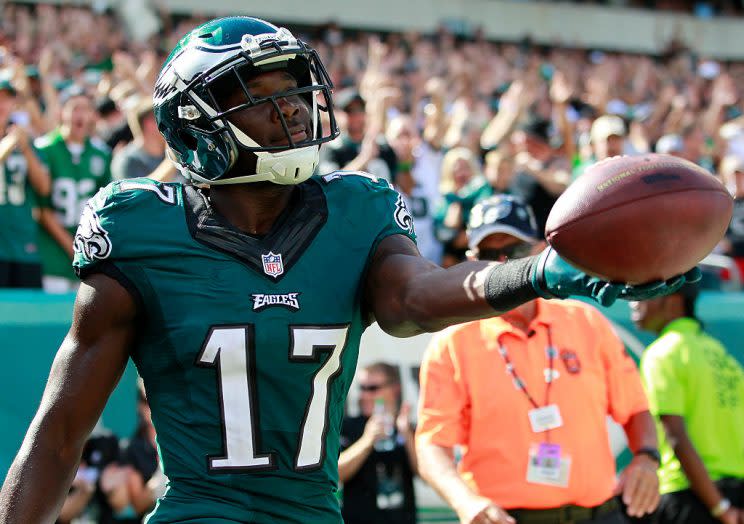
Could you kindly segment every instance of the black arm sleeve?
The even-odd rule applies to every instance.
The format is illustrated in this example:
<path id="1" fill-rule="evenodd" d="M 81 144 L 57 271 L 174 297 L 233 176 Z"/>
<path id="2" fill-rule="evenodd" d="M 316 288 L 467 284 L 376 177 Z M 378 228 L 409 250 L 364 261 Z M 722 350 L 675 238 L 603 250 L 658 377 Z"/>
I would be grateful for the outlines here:
<path id="1" fill-rule="evenodd" d="M 539 297 L 531 282 L 531 274 L 539 256 L 533 256 L 512 261 L 502 264 L 495 265 L 487 276 L 485 284 L 485 297 L 488 303 L 496 310 L 500 312 L 505 312 Z"/>

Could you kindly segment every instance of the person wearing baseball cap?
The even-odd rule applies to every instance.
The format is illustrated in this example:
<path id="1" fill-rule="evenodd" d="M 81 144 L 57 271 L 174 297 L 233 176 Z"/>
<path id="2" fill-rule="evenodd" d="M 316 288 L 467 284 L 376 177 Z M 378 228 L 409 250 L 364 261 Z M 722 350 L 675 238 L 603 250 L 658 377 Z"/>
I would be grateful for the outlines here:
<path id="1" fill-rule="evenodd" d="M 627 132 L 625 124 L 622 118 L 616 115 L 602 115 L 595 120 L 592 124 L 589 135 L 592 153 L 591 157 L 582 162 L 576 166 L 573 171 L 573 179 L 577 178 L 591 165 L 597 162 L 614 156 L 618 156 L 624 153 Z"/>
<path id="2" fill-rule="evenodd" d="M 621 506 L 626 503 L 628 515 L 639 517 L 654 511 L 659 499 L 657 476 L 658 458 L 656 431 L 636 367 L 609 323 L 597 310 L 581 302 L 536 300 L 500 316 L 453 326 L 435 335 L 424 356 L 420 377 L 421 388 L 416 443 L 420 473 L 454 509 L 463 523 L 535 523 L 560 522 L 618 524 L 625 522 Z M 515 196 L 499 195 L 478 203 L 471 213 L 467 231 L 471 258 L 497 262 L 524 257 L 541 246 L 532 210 Z M 618 483 L 606 422 L 608 414 L 624 427 L 634 457 Z M 455 465 L 454 446 L 464 449 L 459 466 Z M 622 503 L 612 495 L 622 492 Z"/>

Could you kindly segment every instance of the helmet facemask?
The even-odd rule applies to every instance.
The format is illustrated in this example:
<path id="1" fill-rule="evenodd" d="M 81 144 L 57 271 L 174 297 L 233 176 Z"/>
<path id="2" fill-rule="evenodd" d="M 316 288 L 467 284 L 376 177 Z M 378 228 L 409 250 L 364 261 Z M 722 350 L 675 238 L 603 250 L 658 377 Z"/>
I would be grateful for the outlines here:
<path id="1" fill-rule="evenodd" d="M 182 133 L 193 136 L 192 141 L 204 140 L 208 150 L 230 158 L 222 164 L 227 168 L 221 173 L 214 173 L 214 168 L 201 170 L 181 165 L 184 174 L 195 181 L 212 185 L 267 181 L 282 184 L 297 184 L 309 178 L 317 166 L 320 145 L 339 136 L 331 101 L 332 83 L 316 52 L 304 43 L 296 39 L 284 28 L 276 32 L 263 35 L 244 35 L 234 55 L 203 72 L 181 87 L 178 115 L 182 122 Z M 287 145 L 261 145 L 226 117 L 261 104 L 271 104 L 278 117 L 287 139 Z M 308 104 L 311 114 L 311 127 L 305 140 L 296 143 L 292 138 L 289 125 L 280 107 L 279 99 L 300 95 Z M 246 84 L 246 79 L 257 74 L 278 70 L 286 71 L 296 79 L 298 87 L 262 97 L 252 96 Z M 235 163 L 241 151 L 254 154 L 256 158 L 255 174 L 226 176 Z M 231 107 L 224 107 L 224 92 L 242 90 L 243 102 Z M 321 119 L 323 112 L 327 115 L 331 129 L 324 134 Z M 227 151 L 214 151 L 221 145 Z M 200 144 L 194 145 L 195 156 Z"/>

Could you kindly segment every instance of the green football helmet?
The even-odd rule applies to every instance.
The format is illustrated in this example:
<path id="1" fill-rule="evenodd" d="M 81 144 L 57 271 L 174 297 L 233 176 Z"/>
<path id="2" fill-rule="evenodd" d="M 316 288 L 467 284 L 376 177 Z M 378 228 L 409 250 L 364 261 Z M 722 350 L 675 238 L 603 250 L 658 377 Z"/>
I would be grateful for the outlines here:
<path id="1" fill-rule="evenodd" d="M 289 31 L 259 19 L 248 17 L 230 17 L 212 20 L 198 27 L 181 39 L 166 61 L 157 80 L 153 97 L 154 111 L 158 126 L 171 150 L 171 157 L 185 177 L 196 183 L 214 185 L 268 181 L 279 184 L 297 184 L 309 178 L 317 167 L 320 145 L 337 137 L 339 132 L 333 112 L 331 95 L 332 83 L 316 52 Z M 273 104 L 287 138 L 287 145 L 262 146 L 226 118 L 232 114 L 263 103 Z M 309 105 L 312 121 L 312 130 L 304 140 L 295 143 L 277 100 L 300 95 Z M 246 86 L 246 79 L 255 74 L 284 69 L 297 80 L 297 88 L 283 91 L 264 97 L 253 97 Z M 229 174 L 241 150 L 256 156 L 255 174 Z M 245 96 L 243 102 L 233 107 L 223 107 L 220 103 L 227 89 L 231 91 L 241 88 Z M 331 129 L 324 134 L 321 123 L 321 112 L 327 113 Z"/>

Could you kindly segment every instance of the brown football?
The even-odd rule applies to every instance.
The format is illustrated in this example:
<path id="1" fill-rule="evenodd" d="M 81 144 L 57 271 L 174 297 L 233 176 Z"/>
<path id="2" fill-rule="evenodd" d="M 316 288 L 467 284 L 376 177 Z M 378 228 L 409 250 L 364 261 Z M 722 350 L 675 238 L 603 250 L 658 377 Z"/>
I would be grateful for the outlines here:
<path id="1" fill-rule="evenodd" d="M 637 284 L 666 279 L 689 270 L 709 254 L 723 236 L 731 219 L 733 199 L 722 183 L 715 176 L 693 163 L 671 155 L 648 154 L 640 156 L 624 156 L 607 159 L 591 166 L 560 196 L 549 215 L 546 226 L 546 239 L 563 258 L 587 273 L 612 281 Z"/>

